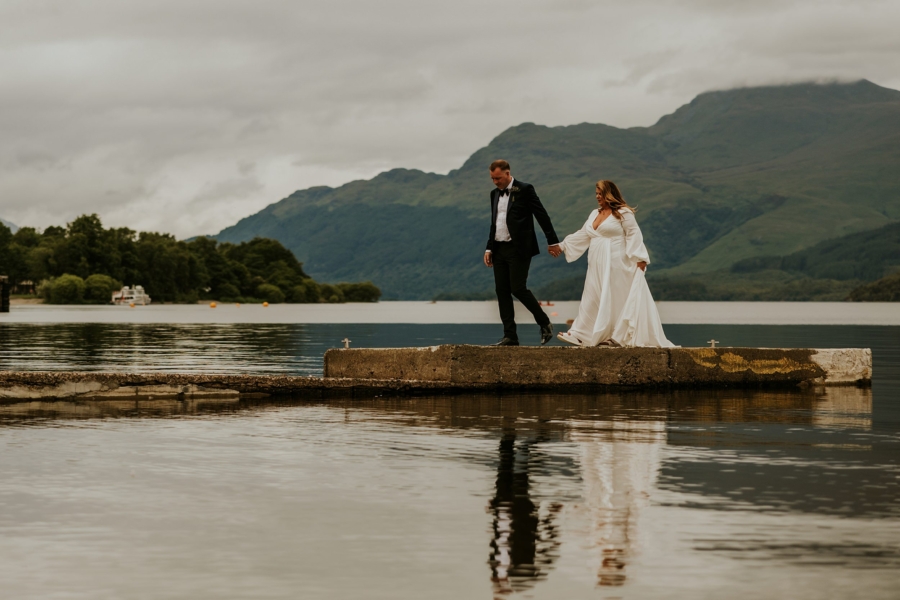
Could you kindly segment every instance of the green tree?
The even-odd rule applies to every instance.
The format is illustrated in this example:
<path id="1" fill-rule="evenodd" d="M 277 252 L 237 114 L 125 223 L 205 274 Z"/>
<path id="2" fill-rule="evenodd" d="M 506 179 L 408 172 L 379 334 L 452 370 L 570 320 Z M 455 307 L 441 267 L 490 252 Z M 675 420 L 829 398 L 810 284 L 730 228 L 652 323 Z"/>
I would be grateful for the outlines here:
<path id="1" fill-rule="evenodd" d="M 96 214 L 80 216 L 68 225 L 63 243 L 63 250 L 56 255 L 60 268 L 67 273 L 73 273 L 83 278 L 87 277 L 93 272 L 106 273 L 106 255 L 112 250 L 106 242 L 102 223 Z"/>
<path id="2" fill-rule="evenodd" d="M 34 281 L 43 281 L 52 277 L 56 272 L 57 266 L 53 247 L 48 244 L 43 244 L 30 249 L 25 259 L 28 276 L 27 279 Z"/>
<path id="3" fill-rule="evenodd" d="M 177 242 L 173 236 L 165 234 L 143 232 L 139 234 L 136 248 L 140 267 L 141 280 L 132 283 L 143 285 L 154 300 L 173 302 L 184 301 L 196 296 L 198 284 L 201 280 L 202 271 L 200 262 L 195 255 L 190 252 L 185 242 Z"/>
<path id="4" fill-rule="evenodd" d="M 28 248 L 32 248 L 38 246 L 41 242 L 42 237 L 34 227 L 21 227 L 13 236 L 13 241 L 21 246 Z"/>
<path id="5" fill-rule="evenodd" d="M 44 293 L 51 304 L 79 304 L 83 302 L 85 291 L 85 281 L 78 275 L 64 274 L 59 277 L 47 282 Z"/>
<path id="6" fill-rule="evenodd" d="M 291 302 L 296 303 L 316 303 L 320 301 L 319 285 L 313 279 L 307 279 L 292 288 L 291 293 L 289 297 Z"/>
<path id="7" fill-rule="evenodd" d="M 235 300 L 241 296 L 241 289 L 246 287 L 245 278 L 249 280 L 249 272 L 238 268 L 239 264 L 226 258 L 218 248 L 216 240 L 204 237 L 198 237 L 187 244 L 189 250 L 199 261 L 202 266 L 199 272 L 199 279 L 197 283 L 202 292 L 201 296 L 210 299 Z"/>
<path id="8" fill-rule="evenodd" d="M 226 302 L 239 302 L 243 300 L 240 289 L 229 283 L 225 283 L 218 286 L 217 287 L 216 295 L 213 297 Z"/>
<path id="9" fill-rule="evenodd" d="M 270 303 L 282 303 L 285 299 L 285 294 L 277 286 L 267 283 L 263 283 L 258 286 L 256 290 L 256 295 L 260 298 Z"/>
<path id="10" fill-rule="evenodd" d="M 128 228 L 104 228 L 98 215 L 81 215 L 65 227 L 51 226 L 40 233 L 33 228 L 23 227 L 14 236 L 7 227 L 0 225 L 0 274 L 9 275 L 14 282 L 29 280 L 42 282 L 40 288 L 47 302 L 107 302 L 112 292 L 124 283 L 143 286 L 157 302 L 192 302 L 201 298 L 240 301 L 244 298 L 262 297 L 273 303 L 289 299 L 294 302 L 343 301 L 345 292 L 358 300 L 376 298 L 377 288 L 368 284 L 344 284 L 328 287 L 326 296 L 320 298 L 319 285 L 304 272 L 301 264 L 291 252 L 275 240 L 260 238 L 239 244 L 219 244 L 216 240 L 203 237 L 188 242 L 178 241 L 172 235 L 149 232 L 138 233 Z M 82 281 L 83 289 L 75 281 Z"/>
<path id="11" fill-rule="evenodd" d="M 304 279 L 309 277 L 302 271 L 302 264 L 298 261 L 291 251 L 286 248 L 277 240 L 257 237 L 249 242 L 243 242 L 237 245 L 225 245 L 223 250 L 226 256 L 247 266 L 253 275 L 267 277 L 278 267 L 277 263 L 281 262 Z"/>
<path id="12" fill-rule="evenodd" d="M 345 298 L 341 289 L 334 285 L 330 284 L 320 284 L 319 289 L 320 301 L 330 303 L 341 303 L 345 302 Z"/>
<path id="13" fill-rule="evenodd" d="M 895 273 L 871 283 L 859 287 L 851 291 L 848 299 L 852 301 L 889 302 L 900 302 L 900 273 Z"/>
<path id="14" fill-rule="evenodd" d="M 86 279 L 84 283 L 85 287 L 84 298 L 88 303 L 99 304 L 110 304 L 112 293 L 122 288 L 122 283 L 106 275 L 97 274 L 93 274 Z"/>
<path id="15" fill-rule="evenodd" d="M 371 282 L 363 282 L 361 283 L 339 283 L 336 287 L 342 292 L 346 302 L 377 302 L 381 295 L 380 289 Z"/>
<path id="16" fill-rule="evenodd" d="M 10 248 L 9 248 L 12 243 L 13 235 L 10 229 L 0 221 L 0 274 L 7 275 L 11 265 Z"/>
<path id="17" fill-rule="evenodd" d="M 7 266 L 4 274 L 8 275 L 13 284 L 20 284 L 25 281 L 38 281 L 42 278 L 32 277 L 29 259 L 31 252 L 40 245 L 41 237 L 34 228 L 23 227 L 13 235 L 7 251 Z"/>

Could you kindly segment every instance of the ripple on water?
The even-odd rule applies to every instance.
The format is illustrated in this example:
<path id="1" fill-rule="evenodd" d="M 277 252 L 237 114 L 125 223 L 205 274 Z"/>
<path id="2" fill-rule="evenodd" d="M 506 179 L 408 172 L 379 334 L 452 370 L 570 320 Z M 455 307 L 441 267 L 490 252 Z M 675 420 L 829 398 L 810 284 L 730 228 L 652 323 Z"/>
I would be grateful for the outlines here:
<path id="1" fill-rule="evenodd" d="M 169 403 L 35 402 L 0 406 L 0 540 L 0 577 L 11 596 L 153 597 L 146 582 L 163 582 L 172 596 L 218 597 L 477 597 L 506 596 L 594 598 L 609 590 L 638 597 L 696 597 L 714 589 L 738 596 L 831 597 L 864 589 L 868 598 L 889 598 L 900 562 L 897 433 L 871 430 L 871 391 L 669 393 L 342 400 L 328 402 L 262 401 Z"/>

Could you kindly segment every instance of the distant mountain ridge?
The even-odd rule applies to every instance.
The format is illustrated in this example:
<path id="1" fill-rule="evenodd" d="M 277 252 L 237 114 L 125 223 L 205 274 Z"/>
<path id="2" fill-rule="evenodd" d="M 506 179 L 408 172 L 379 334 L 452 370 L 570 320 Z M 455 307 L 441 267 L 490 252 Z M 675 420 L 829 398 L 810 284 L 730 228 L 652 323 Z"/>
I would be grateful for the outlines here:
<path id="1" fill-rule="evenodd" d="M 13 223 L 4 219 L 0 218 L 0 223 L 1 223 L 10 229 L 13 234 L 17 231 L 18 231 L 19 227 Z"/>
<path id="2" fill-rule="evenodd" d="M 729 270 L 735 263 L 756 257 L 788 256 L 828 239 L 885 226 L 900 219 L 900 92 L 863 81 L 850 84 L 802 84 L 704 93 L 650 127 L 623 129 L 590 123 L 554 128 L 527 123 L 505 130 L 487 146 L 476 151 L 460 168 L 444 175 L 397 168 L 365 181 L 354 181 L 337 188 L 317 187 L 301 190 L 218 233 L 219 241 L 241 242 L 257 236 L 276 238 L 293 251 L 314 278 L 331 281 L 370 279 L 390 298 L 428 299 L 439 294 L 482 293 L 493 288 L 491 273 L 481 263 L 489 219 L 487 164 L 499 156 L 512 162 L 515 177 L 534 184 L 561 237 L 579 228 L 594 205 L 593 183 L 602 178 L 617 181 L 630 203 L 639 206 L 638 217 L 652 256 L 651 278 L 663 276 L 670 280 Z M 585 269 L 583 262 L 570 265 L 544 255 L 533 262 L 531 285 L 536 288 L 556 280 L 575 280 Z"/>
<path id="3" fill-rule="evenodd" d="M 826 240 L 787 256 L 758 256 L 736 261 L 730 268 L 704 274 L 675 277 L 665 276 L 654 278 L 652 282 L 654 297 L 658 300 L 739 300 L 799 301 L 816 300 L 839 301 L 851 299 L 870 299 L 865 294 L 852 294 L 856 288 L 865 287 L 865 283 L 900 274 L 900 220 L 877 229 L 864 231 Z M 541 297 L 562 300 L 575 300 L 580 299 L 583 279 L 576 277 L 554 281 L 536 291 Z"/>

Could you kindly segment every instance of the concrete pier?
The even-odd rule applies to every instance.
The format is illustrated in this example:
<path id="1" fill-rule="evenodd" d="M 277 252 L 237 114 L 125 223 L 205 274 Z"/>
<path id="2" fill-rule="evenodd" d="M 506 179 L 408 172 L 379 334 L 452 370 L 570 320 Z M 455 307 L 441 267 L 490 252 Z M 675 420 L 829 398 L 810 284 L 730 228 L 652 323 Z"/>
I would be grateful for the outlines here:
<path id="1" fill-rule="evenodd" d="M 538 390 L 569 391 L 623 388 L 737 388 L 852 385 L 869 385 L 872 375 L 872 358 L 870 349 L 646 348 L 490 347 L 448 345 L 423 348 L 374 349 L 332 349 L 325 354 L 324 365 L 325 377 L 317 377 L 150 373 L 41 372 L 0 372 L 0 401 L 30 399 L 100 399 L 124 401 L 221 399 L 289 395 L 301 397 L 318 397 L 384 394 L 403 395 L 455 393 L 483 390 Z"/>
<path id="2" fill-rule="evenodd" d="M 462 387 L 438 382 L 383 381 L 316 377 L 266 375 L 257 376 L 243 375 L 149 373 L 60 372 L 0 372 L 0 401 L 30 399 L 79 399 L 135 401 L 160 400 L 190 400 L 278 396 L 317 397 L 387 394 L 441 393 Z M 468 389 L 480 389 L 485 386 L 476 386 Z"/>
<path id="3" fill-rule="evenodd" d="M 745 387 L 813 385 L 866 385 L 872 380 L 872 358 L 870 349 L 664 348 L 489 347 L 456 345 L 422 348 L 376 349 L 331 349 L 325 355 L 325 377 L 333 378 L 399 380 L 513 388 L 621 387 Z"/>

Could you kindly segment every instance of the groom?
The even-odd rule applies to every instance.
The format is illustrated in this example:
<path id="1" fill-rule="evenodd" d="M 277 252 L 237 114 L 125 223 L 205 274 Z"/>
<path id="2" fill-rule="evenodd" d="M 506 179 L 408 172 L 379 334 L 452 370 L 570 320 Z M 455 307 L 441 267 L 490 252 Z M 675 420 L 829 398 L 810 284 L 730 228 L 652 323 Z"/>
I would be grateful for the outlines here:
<path id="1" fill-rule="evenodd" d="M 491 192 L 491 221 L 490 232 L 483 264 L 494 269 L 495 286 L 504 333 L 503 337 L 495 346 L 518 346 L 513 295 L 531 312 L 540 328 L 542 346 L 552 338 L 552 326 L 549 319 L 532 293 L 527 288 L 527 277 L 532 257 L 540 253 L 534 226 L 535 217 L 547 238 L 550 253 L 556 255 L 559 251 L 559 243 L 548 214 L 541 203 L 532 185 L 516 180 L 511 176 L 509 163 L 504 160 L 497 160 L 490 164 L 490 175 L 496 189 Z"/>

